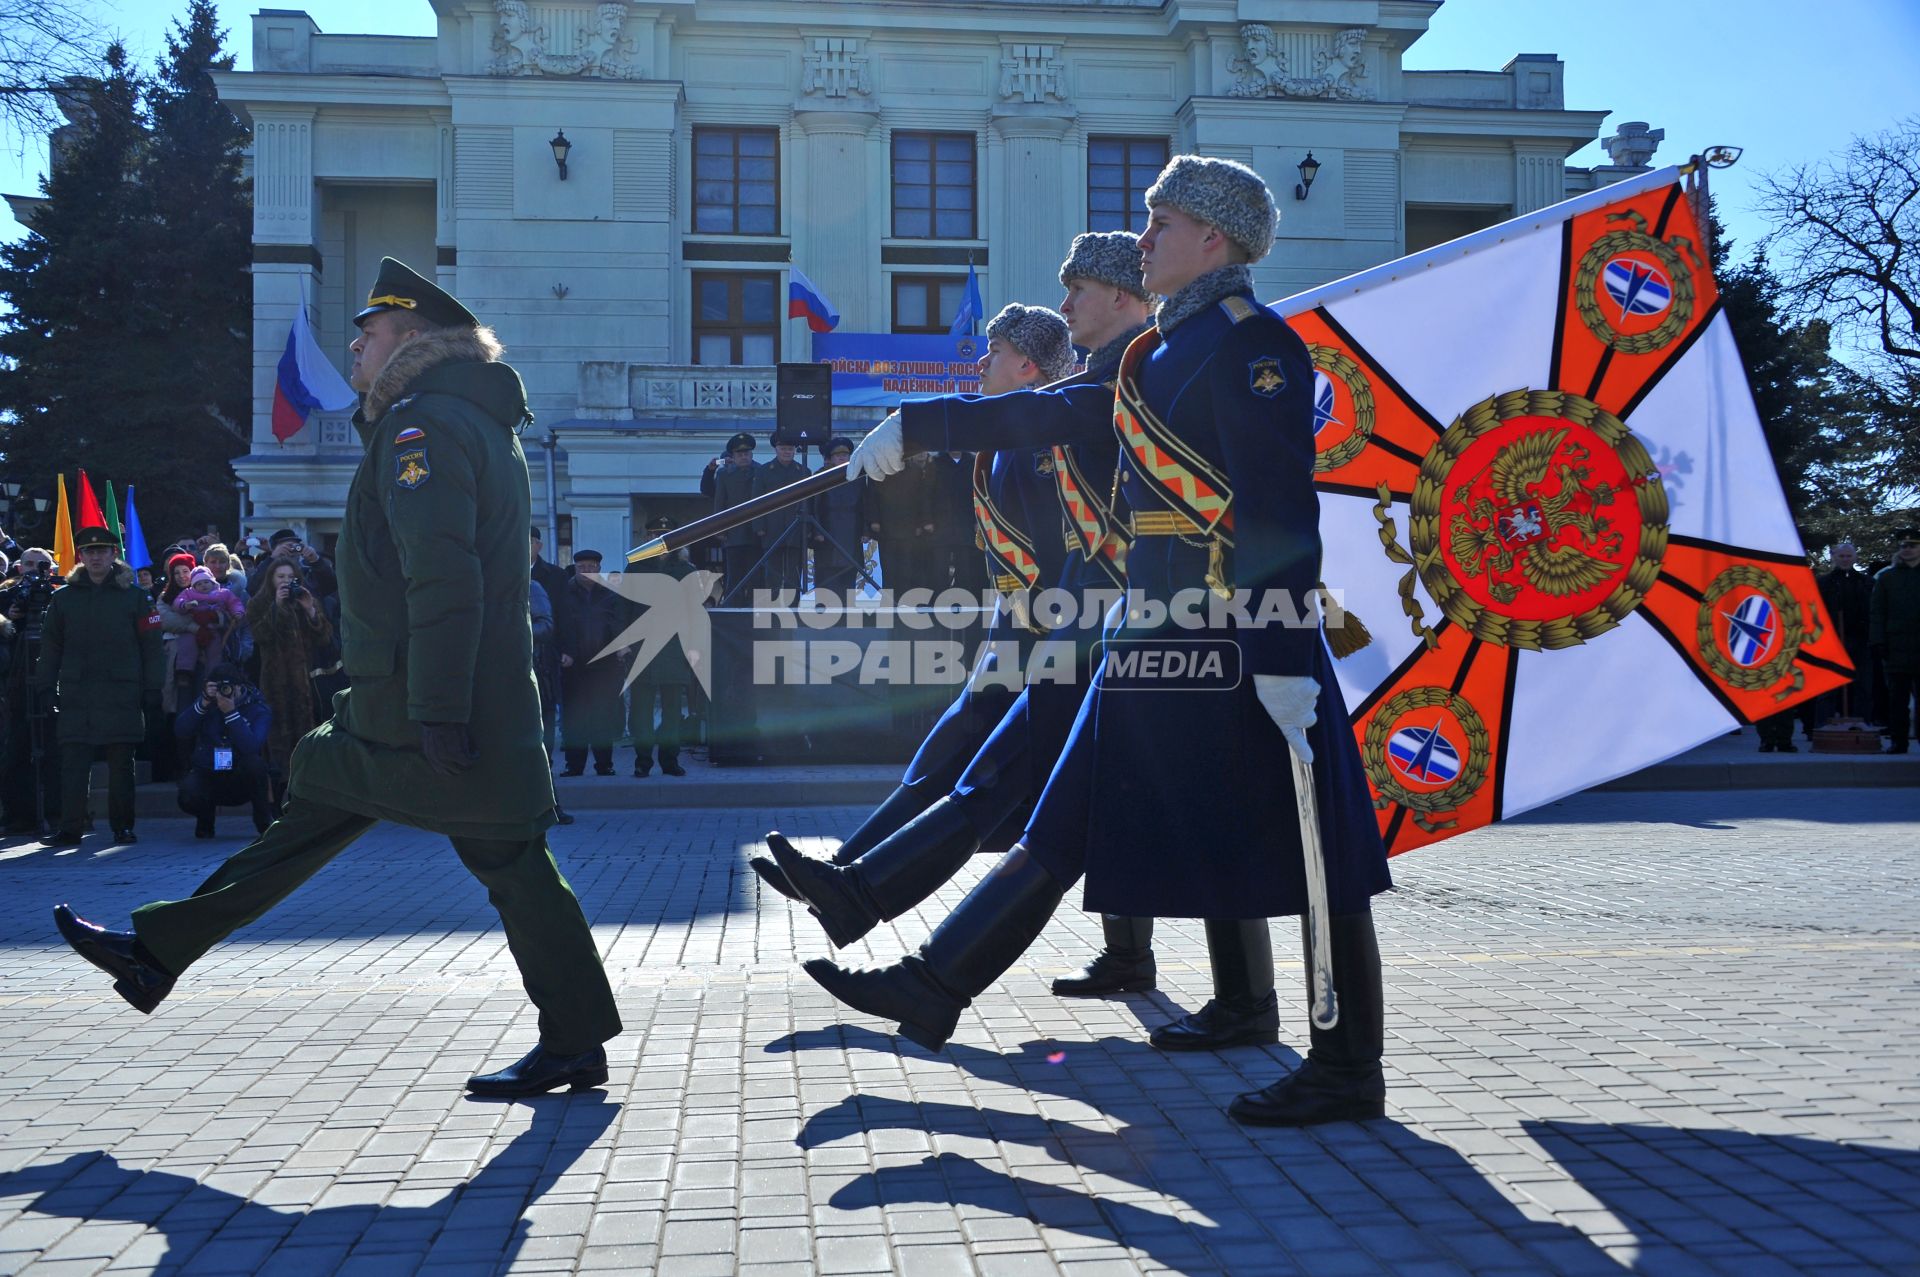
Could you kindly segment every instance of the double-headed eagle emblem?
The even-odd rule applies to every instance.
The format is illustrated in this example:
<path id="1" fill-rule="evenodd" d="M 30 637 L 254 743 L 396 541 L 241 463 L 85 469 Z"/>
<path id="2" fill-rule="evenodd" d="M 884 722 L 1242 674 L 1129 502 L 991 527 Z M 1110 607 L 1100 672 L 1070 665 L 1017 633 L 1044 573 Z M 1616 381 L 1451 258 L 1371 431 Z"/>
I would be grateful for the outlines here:
<path id="1" fill-rule="evenodd" d="M 1456 489 L 1455 499 L 1469 508 L 1454 514 L 1449 530 L 1449 548 L 1461 572 L 1468 577 L 1487 575 L 1489 595 L 1504 604 L 1518 597 L 1522 587 L 1506 576 L 1515 572 L 1538 591 L 1557 597 L 1576 595 L 1597 587 L 1621 570 L 1621 564 L 1601 554 L 1618 555 L 1624 539 L 1603 512 L 1618 495 L 1612 484 L 1592 481 L 1586 447 L 1568 441 L 1568 428 L 1533 430 L 1501 448 L 1489 466 L 1492 496 L 1471 497 L 1471 481 Z"/>

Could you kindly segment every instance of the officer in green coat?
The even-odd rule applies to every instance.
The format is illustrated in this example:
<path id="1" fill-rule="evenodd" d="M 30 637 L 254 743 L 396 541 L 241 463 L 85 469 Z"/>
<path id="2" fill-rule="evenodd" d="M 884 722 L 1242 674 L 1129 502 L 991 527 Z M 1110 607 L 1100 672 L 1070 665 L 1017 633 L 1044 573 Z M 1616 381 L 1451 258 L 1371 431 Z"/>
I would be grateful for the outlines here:
<path id="1" fill-rule="evenodd" d="M 649 776 L 655 756 L 664 775 L 678 778 L 687 775 L 679 760 L 693 674 L 686 652 L 677 634 L 636 673 L 630 695 L 629 728 L 636 750 L 634 776 Z M 695 571 L 684 550 L 627 568 L 628 573 L 653 573 L 681 581 Z M 650 536 L 659 536 L 675 527 L 670 516 L 657 516 L 645 525 Z M 633 604 L 625 621 L 636 619 L 648 609 L 642 604 Z"/>
<path id="2" fill-rule="evenodd" d="M 34 691 L 43 696 L 58 690 L 57 732 L 61 780 L 60 825 L 41 842 L 50 848 L 79 846 L 86 821 L 90 773 L 96 748 L 104 748 L 109 773 L 108 814 L 115 844 L 134 843 L 134 747 L 145 738 L 145 706 L 157 710 L 163 676 L 161 632 L 149 597 L 139 588 L 133 570 L 118 557 L 119 537 L 109 529 L 95 526 L 81 529 L 74 540 L 81 562 L 47 604 L 40 657 L 33 674 Z"/>
<path id="3" fill-rule="evenodd" d="M 486 886 L 539 1019 L 540 1044 L 514 1065 L 467 1082 L 476 1095 L 515 1096 L 606 1082 L 605 1043 L 622 1025 L 583 911 L 545 844 L 555 805 L 543 740 L 528 610 L 530 482 L 517 431 L 528 418 L 524 389 L 494 336 L 457 299 L 390 257 L 358 316 L 351 381 L 363 398 L 355 422 L 366 448 L 349 490 L 337 561 L 345 690 L 336 696 L 332 720 L 303 737 L 292 756 L 286 814 L 185 898 L 135 909 L 132 933 L 108 931 L 57 908 L 56 923 L 77 951 L 116 977 L 116 990 L 142 1012 L 151 1012 L 186 968 L 226 935 L 263 915 L 381 818 L 447 834 L 465 866 Z"/>

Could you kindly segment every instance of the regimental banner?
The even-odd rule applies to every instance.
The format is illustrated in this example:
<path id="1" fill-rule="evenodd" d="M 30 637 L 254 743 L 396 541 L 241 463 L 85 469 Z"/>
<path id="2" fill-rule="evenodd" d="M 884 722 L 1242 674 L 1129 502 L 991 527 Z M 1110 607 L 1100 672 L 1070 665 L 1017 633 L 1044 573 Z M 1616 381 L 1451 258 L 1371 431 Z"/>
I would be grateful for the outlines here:
<path id="1" fill-rule="evenodd" d="M 896 407 L 902 399 L 931 395 L 980 392 L 977 362 L 987 349 L 987 338 L 974 336 L 833 332 L 812 334 L 813 361 L 831 364 L 834 405 Z"/>
<path id="2" fill-rule="evenodd" d="M 1326 577 L 1368 621 L 1376 642 L 1336 665 L 1390 854 L 1397 854 L 1527 810 L 1654 763 L 1848 682 L 1852 668 L 1825 612 L 1777 478 L 1680 172 L 1670 167 L 1275 304 L 1308 344 L 1316 371 L 1314 422 Z"/>

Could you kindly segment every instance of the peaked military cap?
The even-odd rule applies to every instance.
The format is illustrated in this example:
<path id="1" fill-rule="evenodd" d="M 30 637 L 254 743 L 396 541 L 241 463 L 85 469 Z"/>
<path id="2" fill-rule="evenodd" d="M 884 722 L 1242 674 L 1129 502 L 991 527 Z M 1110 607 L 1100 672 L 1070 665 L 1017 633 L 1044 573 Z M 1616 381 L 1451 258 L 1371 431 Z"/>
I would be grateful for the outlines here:
<path id="1" fill-rule="evenodd" d="M 756 443 L 753 435 L 746 432 L 735 433 L 728 441 L 725 448 L 726 453 L 742 449 L 749 451 L 754 450 Z"/>
<path id="2" fill-rule="evenodd" d="M 433 325 L 478 327 L 479 320 L 457 299 L 401 262 L 391 257 L 384 257 L 375 282 L 368 295 L 366 307 L 354 316 L 355 325 L 360 326 L 373 315 L 383 311 L 400 309 L 410 311 Z"/>
<path id="3" fill-rule="evenodd" d="M 646 530 L 653 532 L 662 532 L 671 530 L 676 526 L 674 521 L 670 516 L 660 515 L 649 520 L 646 525 Z"/>
<path id="4" fill-rule="evenodd" d="M 836 452 L 843 451 L 850 453 L 854 450 L 854 445 L 848 437 L 836 436 L 829 440 L 825 450 L 826 454 L 830 456 Z"/>
<path id="5" fill-rule="evenodd" d="M 108 528 L 97 526 L 81 528 L 75 536 L 74 545 L 76 550 L 98 547 L 120 549 L 120 538 Z"/>

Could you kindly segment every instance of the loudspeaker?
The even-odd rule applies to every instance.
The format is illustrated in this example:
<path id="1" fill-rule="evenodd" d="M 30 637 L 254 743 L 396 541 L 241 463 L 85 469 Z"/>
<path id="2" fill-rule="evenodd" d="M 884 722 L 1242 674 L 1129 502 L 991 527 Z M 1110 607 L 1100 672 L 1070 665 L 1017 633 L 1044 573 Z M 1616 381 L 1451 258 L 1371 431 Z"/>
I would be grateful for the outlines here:
<path id="1" fill-rule="evenodd" d="M 830 365 L 823 363 L 781 363 L 777 365 L 775 442 L 824 448 L 832 436 L 832 398 Z"/>

